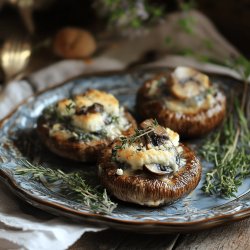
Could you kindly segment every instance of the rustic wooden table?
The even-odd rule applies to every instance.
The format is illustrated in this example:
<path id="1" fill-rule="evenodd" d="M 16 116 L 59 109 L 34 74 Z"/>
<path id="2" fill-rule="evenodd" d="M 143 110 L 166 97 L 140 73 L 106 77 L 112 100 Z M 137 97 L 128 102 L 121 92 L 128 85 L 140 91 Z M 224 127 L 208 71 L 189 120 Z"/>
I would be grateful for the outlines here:
<path id="1" fill-rule="evenodd" d="M 230 224 L 212 229 L 199 232 L 184 234 L 172 234 L 150 235 L 140 234 L 132 232 L 124 232 L 111 229 L 106 230 L 96 233 L 85 233 L 74 245 L 69 248 L 71 250 L 92 250 L 96 249 L 107 250 L 112 249 L 119 250 L 123 250 L 127 249 L 131 250 L 136 249 L 161 249 L 168 250 L 173 249 L 177 250 L 186 249 L 204 249 L 209 250 L 222 249 L 229 250 L 234 249 L 241 250 L 246 250 L 250 249 L 250 218 L 242 221 Z"/>

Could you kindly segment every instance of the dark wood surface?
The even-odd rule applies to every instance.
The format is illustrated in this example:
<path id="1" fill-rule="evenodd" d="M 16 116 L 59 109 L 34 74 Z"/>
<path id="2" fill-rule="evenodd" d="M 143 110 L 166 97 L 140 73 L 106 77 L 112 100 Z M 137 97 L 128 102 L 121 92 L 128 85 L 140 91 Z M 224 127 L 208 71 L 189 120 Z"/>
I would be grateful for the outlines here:
<path id="1" fill-rule="evenodd" d="M 151 235 L 147 235 L 130 232 L 117 231 L 112 229 L 106 230 L 96 233 L 90 232 L 83 235 L 74 245 L 69 248 L 69 250 L 96 250 L 94 249 L 107 250 L 111 249 L 116 250 L 123 250 L 130 249 L 128 250 L 144 249 L 173 250 L 171 249 L 180 250 L 184 249 L 187 250 L 197 249 L 212 250 L 222 249 L 229 250 L 237 249 L 238 250 L 246 250 L 250 249 L 250 218 L 242 221 L 199 232 L 184 234 L 171 234 Z"/>

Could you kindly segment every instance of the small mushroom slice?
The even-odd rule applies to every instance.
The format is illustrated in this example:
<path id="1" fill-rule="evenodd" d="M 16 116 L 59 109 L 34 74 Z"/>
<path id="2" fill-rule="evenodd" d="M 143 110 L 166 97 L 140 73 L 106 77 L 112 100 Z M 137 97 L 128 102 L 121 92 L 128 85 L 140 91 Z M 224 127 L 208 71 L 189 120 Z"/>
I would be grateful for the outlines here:
<path id="1" fill-rule="evenodd" d="M 173 95 L 179 99 L 186 99 L 191 98 L 198 95 L 203 92 L 210 87 L 210 83 L 209 78 L 208 76 L 197 71 L 191 68 L 185 67 L 177 67 L 170 75 L 169 81 L 171 82 L 171 86 L 170 90 Z"/>
<path id="2" fill-rule="evenodd" d="M 142 129 L 146 129 L 150 127 L 154 127 L 154 133 L 158 135 L 167 135 L 167 133 L 165 129 L 163 129 L 165 128 L 159 125 L 155 125 L 155 121 L 152 119 L 148 119 L 144 121 L 140 124 L 140 126 Z"/>
<path id="3" fill-rule="evenodd" d="M 159 164 L 154 163 L 152 164 L 145 164 L 144 167 L 146 169 L 151 173 L 158 175 L 164 175 L 169 174 L 173 172 L 173 169 L 171 167 L 167 166 L 163 166 Z"/>
<path id="4" fill-rule="evenodd" d="M 144 129 L 148 129 L 146 128 L 150 127 L 154 126 L 154 120 L 152 119 L 146 119 L 148 120 L 144 120 L 140 125 L 141 128 Z"/>
<path id="5" fill-rule="evenodd" d="M 104 112 L 104 107 L 103 105 L 98 103 L 96 103 L 92 104 L 93 105 L 87 107 L 85 106 L 81 107 L 76 110 L 76 115 L 86 115 L 88 113 L 100 113 Z"/>
<path id="6" fill-rule="evenodd" d="M 154 130 L 152 133 L 152 134 L 145 136 L 145 138 L 148 144 L 152 144 L 153 146 L 157 146 L 162 145 L 165 141 L 169 139 L 168 136 L 167 132 L 163 127 L 159 125 L 155 126 L 154 124 L 154 120 L 152 119 L 148 119 L 146 120 L 140 124 L 140 126 L 142 129 L 146 129 L 154 126 Z"/>

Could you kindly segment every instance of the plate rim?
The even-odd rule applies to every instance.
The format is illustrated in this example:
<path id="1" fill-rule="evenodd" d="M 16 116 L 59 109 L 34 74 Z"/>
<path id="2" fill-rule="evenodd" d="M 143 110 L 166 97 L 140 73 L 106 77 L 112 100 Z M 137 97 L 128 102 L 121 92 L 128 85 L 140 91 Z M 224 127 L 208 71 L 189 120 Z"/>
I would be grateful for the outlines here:
<path id="1" fill-rule="evenodd" d="M 15 182 L 4 170 L 0 169 L 0 176 L 4 181 L 13 193 L 18 196 L 25 199 L 24 201 L 40 209 L 40 205 L 46 208 L 45 211 L 51 213 L 51 209 L 56 212 L 59 212 L 59 215 L 66 215 L 67 218 L 72 218 L 72 214 L 75 217 L 84 221 L 86 219 L 92 223 L 98 222 L 98 224 L 107 225 L 107 224 L 114 228 L 122 229 L 125 226 L 133 227 L 134 231 L 138 226 L 151 226 L 147 229 L 153 229 L 157 228 L 158 229 L 166 227 L 165 229 L 171 228 L 171 232 L 175 231 L 172 227 L 178 227 L 177 230 L 178 232 L 182 231 L 193 231 L 210 228 L 232 222 L 241 220 L 250 216 L 250 207 L 237 211 L 233 213 L 225 214 L 198 220 L 193 221 L 179 222 L 166 222 L 162 221 L 150 220 L 141 221 L 121 219 L 112 217 L 107 217 L 101 214 L 97 214 L 89 212 L 78 211 L 50 201 L 45 201 L 40 198 L 33 195 L 28 192 L 24 189 L 17 185 Z"/>
<path id="2" fill-rule="evenodd" d="M 78 218 L 78 219 L 91 221 L 91 224 L 102 224 L 102 225 L 120 229 L 131 227 L 135 230 L 140 226 L 146 226 L 145 231 L 152 230 L 157 228 L 166 232 L 194 231 L 197 230 L 210 228 L 232 222 L 241 220 L 250 216 L 250 206 L 228 214 L 222 214 L 207 218 L 200 219 L 192 221 L 178 222 L 171 222 L 152 220 L 147 220 L 141 221 L 122 219 L 112 217 L 108 217 L 101 214 L 83 211 L 79 211 L 72 209 L 51 201 L 47 201 L 33 195 L 24 189 L 17 185 L 16 181 L 2 169 L 0 169 L 0 176 L 15 195 L 19 196 L 32 205 L 41 209 L 41 206 L 51 213 L 51 208 L 56 212 L 52 214 L 62 215 L 69 218 L 73 216 Z M 153 68 L 139 69 L 135 69 L 119 71 L 114 71 L 83 74 L 70 78 L 54 86 L 49 87 L 30 96 L 23 101 L 14 109 L 0 121 L 0 129 L 2 129 L 4 125 L 18 110 L 22 106 L 28 103 L 32 99 L 34 99 L 39 96 L 54 89 L 59 88 L 70 82 L 80 78 L 103 77 L 108 77 L 114 75 L 120 75 L 138 73 L 142 73 L 145 71 L 162 70 L 171 69 L 174 67 L 151 67 Z M 239 80 L 227 75 L 215 73 L 207 73 L 211 76 L 217 76 L 232 79 L 242 85 L 242 81 Z"/>

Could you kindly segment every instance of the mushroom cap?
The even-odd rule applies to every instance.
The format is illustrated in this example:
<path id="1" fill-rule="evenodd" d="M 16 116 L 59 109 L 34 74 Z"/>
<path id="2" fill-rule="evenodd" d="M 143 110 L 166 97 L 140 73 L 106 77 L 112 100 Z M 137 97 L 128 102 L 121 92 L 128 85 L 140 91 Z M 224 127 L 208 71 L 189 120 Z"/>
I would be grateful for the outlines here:
<path id="1" fill-rule="evenodd" d="M 100 179 L 104 187 L 113 195 L 120 200 L 145 206 L 155 207 L 175 201 L 194 190 L 200 181 L 202 168 L 200 162 L 192 150 L 185 146 L 181 145 L 183 149 L 183 157 L 186 161 L 186 164 L 178 170 L 175 174 L 163 177 L 159 177 L 149 174 L 145 171 L 131 172 L 124 170 L 123 175 L 117 175 L 116 170 L 120 168 L 119 163 L 112 162 L 112 145 L 103 151 L 99 161 L 98 170 Z"/>
<path id="2" fill-rule="evenodd" d="M 183 113 L 174 111 L 167 108 L 165 104 L 165 99 L 161 96 L 152 97 L 147 94 L 151 86 L 152 81 L 146 81 L 142 86 L 137 93 L 136 102 L 136 109 L 141 118 L 145 119 L 150 118 L 156 118 L 160 125 L 167 127 L 179 133 L 183 137 L 189 138 L 198 137 L 204 135 L 212 130 L 221 123 L 224 118 L 226 110 L 226 98 L 224 94 L 221 90 L 218 90 L 215 95 L 213 104 L 208 108 L 203 108 L 194 113 Z"/>
<path id="3" fill-rule="evenodd" d="M 86 162 L 96 162 L 100 154 L 100 151 L 105 147 L 109 145 L 113 141 L 110 139 L 105 139 L 86 141 L 88 142 L 80 141 L 71 141 L 62 137 L 58 136 L 50 136 L 49 132 L 50 130 L 48 125 L 48 121 L 42 116 L 38 118 L 37 127 L 37 132 L 42 142 L 53 152 L 58 155 L 72 160 Z M 133 133 L 135 128 L 137 127 L 137 123 L 133 117 L 129 112 L 125 111 L 125 116 L 131 125 L 127 130 L 122 133 L 124 135 L 129 135 Z"/>
<path id="4" fill-rule="evenodd" d="M 184 99 L 191 98 L 197 95 L 201 92 L 204 91 L 210 87 L 210 83 L 209 78 L 208 76 L 191 68 L 187 67 L 184 67 L 180 66 L 182 67 L 178 67 L 170 74 L 169 78 L 170 86 L 171 84 L 170 90 L 173 95 L 177 98 L 180 99 Z"/>

